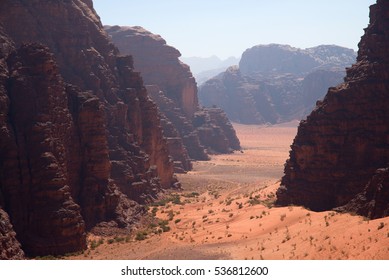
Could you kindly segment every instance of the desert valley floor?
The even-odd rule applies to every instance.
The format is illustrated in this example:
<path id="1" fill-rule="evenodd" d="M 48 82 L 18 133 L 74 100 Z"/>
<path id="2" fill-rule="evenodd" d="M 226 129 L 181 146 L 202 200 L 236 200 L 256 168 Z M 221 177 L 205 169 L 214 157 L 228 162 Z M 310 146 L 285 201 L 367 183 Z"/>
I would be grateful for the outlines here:
<path id="1" fill-rule="evenodd" d="M 342 214 L 332 211 L 317 213 L 297 206 L 283 207 L 274 207 L 272 204 L 283 173 L 283 165 L 288 157 L 289 147 L 296 133 L 298 121 L 274 126 L 264 126 L 234 125 L 243 149 L 233 154 L 212 156 L 211 162 L 195 162 L 193 171 L 178 176 L 184 190 L 173 193 L 158 206 L 149 206 L 150 215 L 155 215 L 161 222 L 139 230 L 130 236 L 102 236 L 88 235 L 89 249 L 81 254 L 68 257 L 72 259 L 258 259 L 389 259 L 389 217 L 375 220 L 368 220 L 362 217 L 348 214 Z"/>

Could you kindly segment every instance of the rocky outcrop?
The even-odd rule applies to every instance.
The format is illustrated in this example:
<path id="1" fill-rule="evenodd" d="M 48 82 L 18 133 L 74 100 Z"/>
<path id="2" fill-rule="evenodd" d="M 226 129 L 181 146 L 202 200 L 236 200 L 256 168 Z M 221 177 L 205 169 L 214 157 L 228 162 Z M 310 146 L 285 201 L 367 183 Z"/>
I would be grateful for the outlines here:
<path id="1" fill-rule="evenodd" d="M 389 75 L 388 71 L 389 61 L 388 53 L 389 49 L 389 22 L 388 18 L 389 8 L 389 2 L 380 0 L 370 8 L 370 23 L 361 40 L 356 64 L 347 70 L 347 76 L 344 83 L 336 87 L 330 88 L 323 101 L 318 103 L 317 108 L 300 124 L 297 135 L 291 147 L 290 157 L 285 166 L 285 174 L 277 193 L 279 205 L 294 204 L 303 205 L 314 210 L 326 210 L 347 204 L 358 195 L 357 200 L 353 200 L 353 211 L 376 218 L 388 214 L 387 209 L 388 198 L 386 184 L 386 172 L 379 169 L 388 167 L 389 151 L 389 144 L 387 132 L 389 131 L 389 116 L 387 108 L 389 104 Z M 358 203 L 362 209 L 357 210 Z M 380 171 L 375 175 L 376 170 Z"/>
<path id="2" fill-rule="evenodd" d="M 259 45 L 245 51 L 242 56 L 239 67 L 235 66 L 229 68 L 224 72 L 206 82 L 200 87 L 199 94 L 200 103 L 205 106 L 210 107 L 214 105 L 219 106 L 226 111 L 229 118 L 233 121 L 246 124 L 278 123 L 302 118 L 313 109 L 317 100 L 322 98 L 329 86 L 341 83 L 345 74 L 343 69 L 355 61 L 354 51 L 336 46 L 321 46 L 303 50 L 284 45 L 270 44 L 272 45 Z"/>
<path id="3" fill-rule="evenodd" d="M 345 211 L 365 216 L 371 219 L 379 218 L 389 216 L 389 203 L 388 199 L 389 195 L 389 168 L 383 168 L 377 170 L 372 178 L 367 185 L 366 188 L 353 199 L 343 207 L 339 207 L 337 210 L 341 211 Z"/>
<path id="4" fill-rule="evenodd" d="M 0 208 L 0 260 L 19 260 L 25 258 L 24 253 L 21 249 L 20 243 L 16 240 L 16 235 L 10 222 L 7 213 Z"/>
<path id="5" fill-rule="evenodd" d="M 196 128 L 198 132 L 201 143 L 207 148 L 209 153 L 230 153 L 231 149 L 236 150 L 240 150 L 240 142 L 236 135 L 235 131 L 229 120 L 227 116 L 223 110 L 219 108 L 205 108 L 200 111 L 196 112 L 194 118 L 193 123 Z"/>
<path id="6" fill-rule="evenodd" d="M 0 205 L 7 214 L 23 250 L 29 256 L 65 253 L 84 250 L 86 246 L 86 231 L 102 223 L 130 229 L 143 210 L 135 201 L 142 203 L 153 199 L 161 189 L 178 185 L 173 173 L 173 163 L 169 155 L 168 146 L 164 139 L 156 105 L 150 100 L 139 73 L 134 71 L 131 56 L 118 56 L 118 51 L 109 41 L 93 8 L 92 1 L 72 0 L 68 1 L 18 0 L 7 0 L 0 3 Z"/>
<path id="7" fill-rule="evenodd" d="M 114 43 L 123 54 L 131 54 L 134 58 L 135 69 L 141 72 L 150 93 L 151 97 L 161 111 L 164 121 L 162 122 L 165 136 L 168 140 L 171 149 L 177 172 L 191 169 L 190 159 L 203 160 L 209 159 L 207 153 L 219 151 L 230 152 L 238 147 L 236 143 L 237 139 L 228 120 L 224 118 L 224 124 L 212 122 L 218 118 L 208 115 L 210 111 L 204 110 L 199 107 L 197 96 L 197 85 L 188 66 L 179 60 L 180 54 L 178 50 L 166 44 L 164 39 L 140 27 L 132 27 L 106 26 L 105 28 Z M 205 120 L 202 127 L 194 125 L 195 120 L 200 115 L 206 115 Z M 221 110 L 215 110 L 213 114 L 223 114 Z M 223 146 L 215 146 L 223 142 Z M 231 136 L 231 139 L 224 139 Z M 228 132 L 223 130 L 227 128 Z"/>

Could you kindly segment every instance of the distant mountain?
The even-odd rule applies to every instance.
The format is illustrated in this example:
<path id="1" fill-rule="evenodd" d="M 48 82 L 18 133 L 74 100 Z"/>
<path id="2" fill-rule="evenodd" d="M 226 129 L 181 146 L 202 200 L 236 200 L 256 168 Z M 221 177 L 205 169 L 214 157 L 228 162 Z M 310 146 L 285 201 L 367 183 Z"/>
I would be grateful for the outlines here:
<path id="1" fill-rule="evenodd" d="M 199 87 L 199 99 L 201 104 L 205 106 L 218 106 L 224 109 L 232 121 L 249 124 L 274 123 L 302 118 L 313 109 L 317 100 L 322 98 L 330 86 L 334 86 L 340 83 L 345 75 L 345 67 L 350 66 L 355 62 L 356 54 L 353 50 L 333 45 L 322 45 L 317 47 L 306 49 L 295 48 L 288 45 L 269 44 L 271 45 L 258 45 L 246 50 L 243 54 L 238 66 L 231 67 L 224 72 L 212 78 Z"/>
<path id="2" fill-rule="evenodd" d="M 230 57 L 224 60 L 223 60 L 218 57 L 214 55 L 210 57 L 205 58 L 201 57 L 181 57 L 180 60 L 189 65 L 191 70 L 197 81 L 198 85 L 200 85 L 207 80 L 226 70 L 229 66 L 236 65 L 239 63 L 239 59 L 235 57 Z"/>
<path id="3" fill-rule="evenodd" d="M 329 69 L 335 67 L 342 67 L 353 64 L 356 58 L 356 54 L 354 50 L 333 45 L 323 45 L 306 49 L 295 48 L 288 45 L 271 44 L 269 45 L 258 45 L 246 50 L 243 54 L 239 64 L 241 72 L 245 75 L 263 75 L 287 73 L 293 74 L 301 76 L 318 68 L 323 69 Z"/>

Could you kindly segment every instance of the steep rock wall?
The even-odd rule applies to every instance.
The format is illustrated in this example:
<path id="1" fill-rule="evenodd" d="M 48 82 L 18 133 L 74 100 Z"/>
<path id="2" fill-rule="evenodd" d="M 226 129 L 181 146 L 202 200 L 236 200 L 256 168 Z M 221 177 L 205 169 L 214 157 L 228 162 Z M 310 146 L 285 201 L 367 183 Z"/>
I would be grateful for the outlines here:
<path id="1" fill-rule="evenodd" d="M 9 217 L 17 238 L 27 255 L 63 254 L 86 249 L 86 230 L 91 229 L 101 222 L 108 222 L 113 226 L 130 228 L 143 211 L 134 200 L 142 203 L 153 199 L 161 189 L 179 184 L 173 175 L 173 163 L 169 155 L 167 143 L 163 136 L 156 106 L 148 97 L 139 73 L 134 72 L 131 57 L 117 55 L 118 51 L 109 41 L 95 12 L 91 1 L 5 0 L 0 5 L 0 164 L 0 204 Z"/>
<path id="2" fill-rule="evenodd" d="M 304 205 L 314 210 L 326 210 L 346 204 L 358 194 L 370 190 L 378 179 L 373 177 L 377 169 L 387 168 L 389 157 L 389 114 L 387 109 L 389 104 L 389 67 L 389 2 L 380 0 L 370 8 L 370 23 L 359 43 L 359 49 L 357 63 L 347 70 L 347 76 L 344 83 L 328 90 L 326 97 L 308 117 L 300 123 L 297 135 L 291 147 L 290 157 L 285 166 L 285 174 L 282 179 L 281 186 L 277 193 L 279 205 L 292 204 Z M 380 196 L 384 201 L 388 202 L 388 197 Z M 365 187 L 371 179 L 369 186 Z"/>

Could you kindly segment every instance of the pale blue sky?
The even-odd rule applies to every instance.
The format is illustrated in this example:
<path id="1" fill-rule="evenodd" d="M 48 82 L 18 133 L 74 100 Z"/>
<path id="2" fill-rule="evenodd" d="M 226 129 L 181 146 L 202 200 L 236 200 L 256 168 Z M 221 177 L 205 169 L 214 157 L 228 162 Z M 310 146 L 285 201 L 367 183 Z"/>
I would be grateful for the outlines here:
<path id="1" fill-rule="evenodd" d="M 357 45 L 363 33 L 363 28 L 367 27 L 369 20 L 369 7 L 375 0 L 243 0 L 93 0 L 95 8 L 105 25 L 117 25 L 142 26 L 152 32 L 160 35 L 171 45 L 179 49 L 184 57 L 194 56 L 205 57 L 216 55 L 222 58 L 226 58 L 230 56 L 240 56 L 244 50 L 258 44 L 278 43 L 291 45 L 295 47 L 305 48 L 325 44 L 335 44 L 357 50 Z"/>

